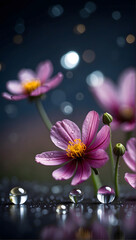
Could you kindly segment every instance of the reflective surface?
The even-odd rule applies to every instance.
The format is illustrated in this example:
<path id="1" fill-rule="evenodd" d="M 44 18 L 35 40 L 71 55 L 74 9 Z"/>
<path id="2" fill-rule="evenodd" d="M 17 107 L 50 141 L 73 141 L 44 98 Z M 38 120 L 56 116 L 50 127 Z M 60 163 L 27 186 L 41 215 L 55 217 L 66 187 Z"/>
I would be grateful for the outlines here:
<path id="1" fill-rule="evenodd" d="M 75 204 L 70 202 L 69 197 L 69 193 L 72 188 L 68 185 L 63 186 L 59 185 L 52 186 L 54 185 L 41 184 L 34 182 L 27 182 L 21 183 L 16 181 L 16 185 L 20 186 L 27 191 L 29 197 L 28 198 L 27 202 L 22 205 L 15 205 L 11 203 L 8 196 L 9 190 L 13 187 L 13 183 L 8 180 L 6 180 L 0 183 L 0 238 L 3 239 L 40 239 L 70 239 L 74 240 L 79 239 L 136 239 L 136 229 L 135 225 L 136 221 L 136 192 L 132 193 L 127 190 L 127 194 L 121 194 L 121 198 L 109 204 L 102 204 L 98 202 L 97 198 L 94 198 L 92 188 L 88 185 L 84 186 L 83 189 L 85 194 L 82 203 Z"/>

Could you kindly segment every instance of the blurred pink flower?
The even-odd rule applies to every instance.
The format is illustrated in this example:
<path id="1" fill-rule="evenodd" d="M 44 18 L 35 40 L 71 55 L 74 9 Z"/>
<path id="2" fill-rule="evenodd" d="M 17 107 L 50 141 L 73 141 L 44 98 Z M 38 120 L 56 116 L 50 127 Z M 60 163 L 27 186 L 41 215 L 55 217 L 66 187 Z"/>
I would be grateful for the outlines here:
<path id="1" fill-rule="evenodd" d="M 104 82 L 98 86 L 91 87 L 91 90 L 94 95 L 103 108 L 110 113 L 113 117 L 113 121 L 111 124 L 112 128 L 114 129 L 120 126 L 121 124 L 122 129 L 125 131 L 132 131 L 136 126 L 136 71 L 133 69 L 129 69 L 124 71 L 120 78 L 118 88 L 116 88 L 112 82 L 112 81 L 108 79 L 104 79 Z"/>
<path id="2" fill-rule="evenodd" d="M 8 81 L 7 83 L 7 87 L 8 91 L 12 94 L 5 92 L 2 94 L 4 98 L 8 99 L 9 100 L 19 100 L 24 99 L 30 97 L 35 97 L 45 93 L 59 85 L 63 78 L 63 77 L 62 73 L 59 73 L 54 77 L 50 79 L 50 77 L 53 71 L 53 66 L 51 62 L 50 61 L 46 61 L 39 64 L 35 72 L 30 69 L 25 69 L 21 70 L 18 74 L 19 81 L 15 80 Z"/>
<path id="3" fill-rule="evenodd" d="M 66 180 L 70 178 L 74 175 L 71 185 L 75 185 L 81 183 L 89 178 L 91 174 L 91 168 L 99 168 L 103 166 L 108 160 L 108 156 L 105 150 L 109 144 L 110 138 L 110 128 L 107 126 L 103 126 L 96 136 L 98 128 L 99 122 L 99 117 L 98 113 L 94 111 L 90 111 L 87 115 L 83 123 L 82 130 L 82 138 L 80 130 L 77 125 L 73 122 L 69 120 L 65 119 L 63 121 L 59 121 L 52 127 L 51 132 L 51 139 L 54 144 L 65 151 L 54 151 L 44 152 L 40 154 L 37 154 L 35 158 L 37 162 L 46 165 L 58 165 L 64 163 L 66 164 L 53 172 L 52 175 L 56 180 Z"/>
<path id="4" fill-rule="evenodd" d="M 136 189 L 136 142 L 136 138 L 131 138 L 127 143 L 126 148 L 127 146 L 127 150 L 123 156 L 123 158 L 125 162 L 130 169 L 135 172 L 135 173 L 125 173 L 125 179 L 132 187 Z"/>

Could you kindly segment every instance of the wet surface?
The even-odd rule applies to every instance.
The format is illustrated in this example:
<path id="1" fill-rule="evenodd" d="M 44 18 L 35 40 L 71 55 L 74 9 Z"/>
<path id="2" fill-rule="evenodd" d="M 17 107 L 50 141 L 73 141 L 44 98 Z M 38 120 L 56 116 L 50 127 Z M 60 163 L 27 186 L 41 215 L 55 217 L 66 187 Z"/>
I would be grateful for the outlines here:
<path id="1" fill-rule="evenodd" d="M 5 178 L 0 184 L 0 239 L 39 239 L 37 238 L 46 239 L 81 239 L 123 239 L 136 239 L 136 195 L 132 197 L 127 193 L 126 197 L 121 196 L 121 198 L 109 204 L 100 204 L 97 199 L 93 197 L 91 186 L 84 186 L 84 197 L 83 201 L 77 204 L 70 202 L 69 193 L 72 188 L 68 185 L 63 186 L 59 185 L 53 186 L 51 185 L 39 184 L 35 182 L 19 182 L 14 178 L 12 182 Z M 10 202 L 8 195 L 11 189 L 16 186 L 26 189 L 28 195 L 28 199 L 23 205 L 15 205 Z"/>

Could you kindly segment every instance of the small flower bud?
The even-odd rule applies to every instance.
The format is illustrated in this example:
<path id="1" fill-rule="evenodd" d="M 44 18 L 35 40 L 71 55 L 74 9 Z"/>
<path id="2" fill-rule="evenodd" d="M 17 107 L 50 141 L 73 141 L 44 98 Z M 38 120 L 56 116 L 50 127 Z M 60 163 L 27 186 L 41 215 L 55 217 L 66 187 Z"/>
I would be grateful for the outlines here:
<path id="1" fill-rule="evenodd" d="M 103 123 L 107 125 L 110 125 L 111 121 L 112 123 L 113 118 L 110 114 L 106 112 L 106 113 L 103 114 Z"/>
<path id="2" fill-rule="evenodd" d="M 117 143 L 114 148 L 113 151 L 116 156 L 123 156 L 125 152 L 125 146 L 124 148 L 123 144 L 119 143 Z"/>

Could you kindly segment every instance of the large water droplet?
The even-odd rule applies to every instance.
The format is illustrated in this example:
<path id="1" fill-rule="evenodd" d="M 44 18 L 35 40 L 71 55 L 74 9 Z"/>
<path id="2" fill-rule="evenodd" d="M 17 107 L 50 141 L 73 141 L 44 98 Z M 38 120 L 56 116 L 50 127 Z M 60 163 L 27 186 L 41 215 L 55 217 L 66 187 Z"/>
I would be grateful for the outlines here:
<path id="1" fill-rule="evenodd" d="M 74 190 L 70 191 L 69 196 L 70 200 L 74 203 L 77 203 L 82 201 L 84 196 L 84 195 L 80 189 L 72 189 Z"/>
<path id="2" fill-rule="evenodd" d="M 12 189 L 11 190 L 9 194 L 9 198 L 11 202 L 15 204 L 20 204 L 18 205 L 25 203 L 28 197 L 27 193 L 23 188 L 19 187 L 15 187 Z"/>
<path id="3" fill-rule="evenodd" d="M 102 203 L 109 203 L 113 202 L 113 201 L 115 198 L 115 193 L 113 189 L 111 187 L 107 186 L 103 186 L 100 188 L 99 189 L 97 193 L 97 199 Z"/>
<path id="4" fill-rule="evenodd" d="M 65 205 L 61 204 L 56 207 L 56 212 L 59 214 L 66 214 L 67 213 L 67 209 Z"/>

